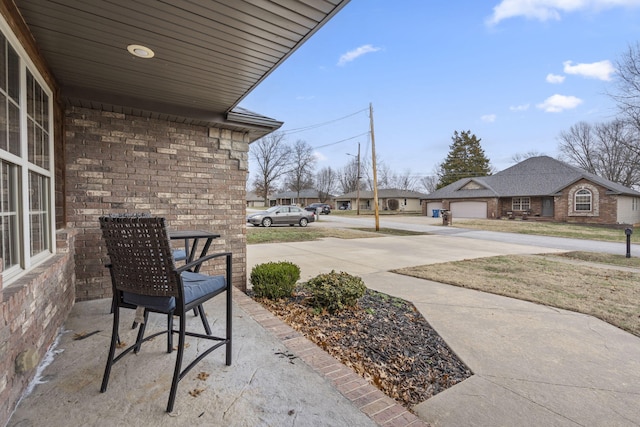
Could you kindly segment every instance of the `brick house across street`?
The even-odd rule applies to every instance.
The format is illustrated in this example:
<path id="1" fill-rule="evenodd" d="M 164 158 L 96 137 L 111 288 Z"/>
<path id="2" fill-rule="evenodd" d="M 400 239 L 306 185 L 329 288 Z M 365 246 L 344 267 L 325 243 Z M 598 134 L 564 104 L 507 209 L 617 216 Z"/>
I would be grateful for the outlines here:
<path id="1" fill-rule="evenodd" d="M 238 107 L 243 98 L 343 7 L 349 0 L 286 0 L 278 2 L 196 2 L 181 0 L 154 3 L 125 0 L 57 0 L 15 0 L 0 2 L 0 214 L 0 281 L 2 324 L 0 331 L 0 426 L 5 424 L 76 301 L 109 297 L 111 290 L 98 218 L 109 213 L 143 212 L 165 217 L 171 229 L 201 229 L 219 232 L 215 250 L 232 251 L 234 286 L 246 288 L 246 183 L 249 143 L 279 128 L 283 123 Z"/>
<path id="2" fill-rule="evenodd" d="M 640 223 L 640 192 L 594 175 L 583 170 L 547 156 L 531 157 L 502 171 L 490 176 L 461 179 L 430 194 L 422 200 L 423 214 L 431 216 L 435 210 L 446 209 L 450 211 L 453 218 L 481 218 L 498 219 L 502 218 L 541 219 L 574 223 L 611 225 Z"/>

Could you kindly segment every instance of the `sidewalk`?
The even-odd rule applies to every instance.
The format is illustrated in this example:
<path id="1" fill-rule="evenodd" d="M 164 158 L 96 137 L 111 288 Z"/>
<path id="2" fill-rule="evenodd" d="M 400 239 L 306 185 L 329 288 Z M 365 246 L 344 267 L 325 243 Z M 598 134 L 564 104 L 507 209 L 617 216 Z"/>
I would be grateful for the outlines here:
<path id="1" fill-rule="evenodd" d="M 435 426 L 640 426 L 640 339 L 593 317 L 504 297 L 389 273 L 391 268 L 501 254 L 555 252 L 535 246 L 518 245 L 460 237 L 431 235 L 364 239 L 326 239 L 320 242 L 254 245 L 249 247 L 249 266 L 268 260 L 287 260 L 300 265 L 304 279 L 333 269 L 361 276 L 370 288 L 411 301 L 475 375 L 414 408 L 419 417 Z"/>

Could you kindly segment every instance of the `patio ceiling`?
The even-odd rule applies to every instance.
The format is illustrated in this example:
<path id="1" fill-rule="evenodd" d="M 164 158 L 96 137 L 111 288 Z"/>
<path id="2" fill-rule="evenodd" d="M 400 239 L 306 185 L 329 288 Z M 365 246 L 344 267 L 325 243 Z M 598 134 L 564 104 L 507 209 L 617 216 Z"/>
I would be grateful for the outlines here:
<path id="1" fill-rule="evenodd" d="M 33 35 L 38 47 L 59 85 L 62 99 L 67 105 L 86 107 L 202 125 L 233 127 L 234 123 L 241 129 L 253 128 L 253 139 L 278 128 L 282 123 L 236 107 L 241 100 L 346 4 L 347 0 L 94 0 L 13 0 Z M 155 55 L 151 58 L 135 57 L 126 49 L 130 45 L 140 45 L 151 49 Z"/>

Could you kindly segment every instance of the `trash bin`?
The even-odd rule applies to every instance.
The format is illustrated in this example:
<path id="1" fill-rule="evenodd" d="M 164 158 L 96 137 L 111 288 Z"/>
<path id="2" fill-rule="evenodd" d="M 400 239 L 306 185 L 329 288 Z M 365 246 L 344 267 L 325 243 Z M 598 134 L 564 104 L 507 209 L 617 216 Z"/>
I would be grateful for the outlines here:
<path id="1" fill-rule="evenodd" d="M 435 218 L 439 218 L 439 214 L 440 210 L 438 209 L 433 209 L 432 212 L 432 217 Z"/>

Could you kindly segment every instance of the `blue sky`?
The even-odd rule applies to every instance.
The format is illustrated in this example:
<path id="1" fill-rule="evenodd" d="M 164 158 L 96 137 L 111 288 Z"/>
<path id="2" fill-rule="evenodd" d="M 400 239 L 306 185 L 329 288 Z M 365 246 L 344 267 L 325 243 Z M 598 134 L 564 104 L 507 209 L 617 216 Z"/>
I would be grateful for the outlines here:
<path id="1" fill-rule="evenodd" d="M 470 131 L 478 137 L 493 166 L 498 170 L 511 166 L 513 155 L 533 151 L 556 157 L 559 133 L 582 121 L 593 123 L 611 120 L 616 115 L 615 106 L 606 92 L 615 92 L 615 64 L 629 47 L 640 41 L 640 0 L 493 0 L 489 1 L 353 0 L 313 36 L 246 98 L 239 106 L 282 121 L 288 142 L 304 140 L 314 148 L 318 157 L 317 170 L 328 165 L 339 169 L 351 159 L 346 153 L 355 154 L 360 141 L 362 155 L 371 158 L 368 105 L 373 105 L 374 131 L 377 158 L 399 173 L 409 172 L 418 176 L 431 175 L 435 166 L 446 158 L 454 131 Z"/>

